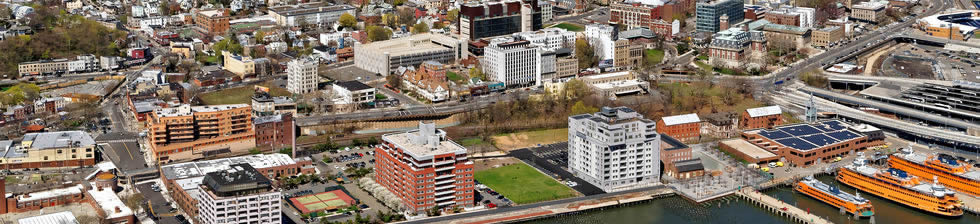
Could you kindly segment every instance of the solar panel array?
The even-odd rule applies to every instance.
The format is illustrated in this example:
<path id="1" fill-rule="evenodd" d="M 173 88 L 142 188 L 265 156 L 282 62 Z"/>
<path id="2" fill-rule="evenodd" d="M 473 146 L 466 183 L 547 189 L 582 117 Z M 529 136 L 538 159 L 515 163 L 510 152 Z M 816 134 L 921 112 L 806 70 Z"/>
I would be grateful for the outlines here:
<path id="1" fill-rule="evenodd" d="M 800 124 L 780 127 L 770 130 L 760 130 L 759 134 L 764 137 L 779 143 L 785 146 L 797 149 L 803 151 L 811 150 L 820 147 L 833 144 L 860 137 L 860 135 L 848 130 L 841 121 L 826 121 L 816 124 Z"/>

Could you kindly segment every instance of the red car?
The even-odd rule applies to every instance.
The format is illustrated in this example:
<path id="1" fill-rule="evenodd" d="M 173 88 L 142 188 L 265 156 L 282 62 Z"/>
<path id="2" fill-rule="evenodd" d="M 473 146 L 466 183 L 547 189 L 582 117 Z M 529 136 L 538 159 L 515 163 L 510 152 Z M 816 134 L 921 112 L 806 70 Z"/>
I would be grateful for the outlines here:
<path id="1" fill-rule="evenodd" d="M 490 203 L 488 204 L 487 205 L 488 208 L 493 208 L 497 207 L 494 203 Z"/>

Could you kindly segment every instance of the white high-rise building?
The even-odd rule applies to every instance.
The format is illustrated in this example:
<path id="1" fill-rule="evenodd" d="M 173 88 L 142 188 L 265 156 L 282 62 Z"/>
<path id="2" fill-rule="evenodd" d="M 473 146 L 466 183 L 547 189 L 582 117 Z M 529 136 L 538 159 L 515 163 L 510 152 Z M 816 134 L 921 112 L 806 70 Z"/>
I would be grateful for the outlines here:
<path id="1" fill-rule="evenodd" d="M 484 72 L 488 78 L 494 81 L 504 82 L 506 86 L 536 86 L 541 85 L 541 77 L 542 73 L 541 62 L 543 49 L 527 40 L 511 38 L 498 38 L 491 40 L 489 45 L 485 47 L 483 60 L 481 64 Z"/>
<path id="2" fill-rule="evenodd" d="M 246 163 L 230 165 L 230 170 L 207 173 L 203 180 L 203 184 L 199 186 L 201 194 L 198 205 L 199 213 L 197 219 L 204 224 L 233 223 L 281 223 L 281 191 L 272 185 L 271 181 L 250 165 Z"/>
<path id="3" fill-rule="evenodd" d="M 599 113 L 591 114 L 582 114 L 569 117 L 568 144 L 568 168 L 576 176 L 608 192 L 619 191 L 660 184 L 660 152 L 661 142 L 660 135 L 656 133 L 656 121 L 646 119 L 630 108 L 624 107 L 609 108 L 604 106 Z"/>
<path id="4" fill-rule="evenodd" d="M 614 59 L 615 44 L 616 36 L 615 38 L 616 32 L 613 26 L 601 24 L 590 24 L 586 26 L 584 33 L 589 43 L 595 50 L 596 56 L 601 60 L 607 60 Z"/>
<path id="5" fill-rule="evenodd" d="M 559 28 L 547 28 L 541 30 L 526 32 L 522 32 L 517 34 L 522 38 L 529 41 L 534 44 L 545 47 L 547 49 L 552 50 L 560 48 L 567 48 L 574 49 L 574 46 L 576 38 L 574 32 Z"/>
<path id="6" fill-rule="evenodd" d="M 303 94 L 310 93 L 317 90 L 317 85 L 319 81 L 318 71 L 317 73 L 318 65 L 315 61 L 306 58 L 303 58 L 291 61 L 287 65 L 287 89 L 290 93 L 297 94 Z"/>

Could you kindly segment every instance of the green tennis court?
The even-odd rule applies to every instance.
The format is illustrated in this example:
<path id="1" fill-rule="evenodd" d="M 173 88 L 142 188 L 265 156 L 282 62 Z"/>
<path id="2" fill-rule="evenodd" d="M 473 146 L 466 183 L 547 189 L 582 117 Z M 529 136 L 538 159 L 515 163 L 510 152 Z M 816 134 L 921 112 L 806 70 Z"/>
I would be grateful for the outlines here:
<path id="1" fill-rule="evenodd" d="M 328 210 L 333 210 L 350 206 L 356 204 L 356 201 L 342 190 L 335 190 L 328 192 L 324 192 L 312 195 L 308 195 L 290 198 L 289 202 L 304 214 L 310 214 L 310 213 Z"/>

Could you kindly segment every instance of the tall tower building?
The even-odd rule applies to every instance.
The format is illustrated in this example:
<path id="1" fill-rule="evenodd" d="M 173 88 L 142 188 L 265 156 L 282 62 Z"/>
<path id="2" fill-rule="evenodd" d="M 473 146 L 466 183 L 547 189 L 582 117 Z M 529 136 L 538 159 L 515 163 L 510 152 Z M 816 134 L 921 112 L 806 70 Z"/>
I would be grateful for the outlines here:
<path id="1" fill-rule="evenodd" d="M 287 89 L 290 93 L 297 94 L 306 94 L 317 90 L 317 85 L 319 81 L 318 71 L 317 73 L 318 66 L 316 62 L 307 58 L 304 58 L 291 61 L 287 64 Z"/>
<path id="2" fill-rule="evenodd" d="M 569 170 L 576 176 L 598 187 L 607 192 L 619 191 L 660 184 L 660 153 L 661 141 L 660 136 L 656 131 L 656 122 L 644 118 L 632 109 L 625 107 L 609 108 L 605 107 L 595 114 L 582 114 L 569 117 L 568 144 L 568 162 Z"/>

